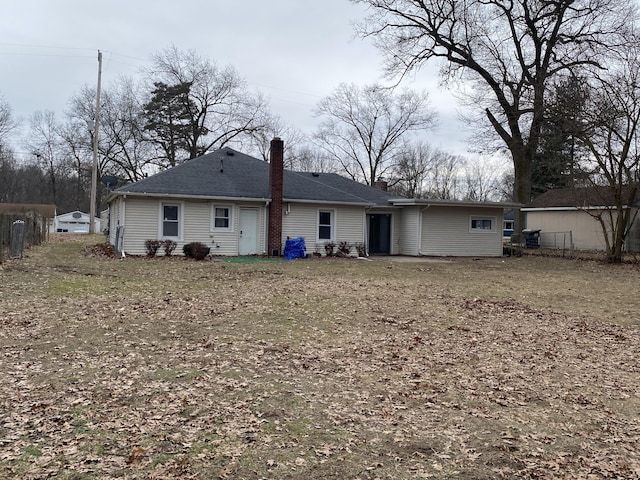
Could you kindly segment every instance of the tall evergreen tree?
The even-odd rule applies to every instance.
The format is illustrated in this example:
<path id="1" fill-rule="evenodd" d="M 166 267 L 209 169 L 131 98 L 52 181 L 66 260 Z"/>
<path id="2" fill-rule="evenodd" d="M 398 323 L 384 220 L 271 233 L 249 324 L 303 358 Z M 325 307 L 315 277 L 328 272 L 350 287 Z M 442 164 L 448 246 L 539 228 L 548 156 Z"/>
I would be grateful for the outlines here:
<path id="1" fill-rule="evenodd" d="M 174 85 L 168 85 L 163 82 L 155 82 L 151 100 L 144 105 L 144 116 L 146 121 L 144 127 L 148 134 L 151 141 L 159 146 L 165 157 L 165 162 L 160 162 L 163 167 L 171 167 L 181 162 L 182 157 L 189 158 L 189 141 L 192 127 L 190 120 L 196 107 L 189 97 L 191 85 L 190 83 L 181 83 Z M 206 134 L 206 130 L 199 133 Z M 204 127 L 200 127 L 203 131 Z"/>
<path id="2" fill-rule="evenodd" d="M 584 147 L 577 141 L 584 119 L 587 96 L 586 80 L 571 75 L 556 85 L 550 95 L 541 132 L 539 147 L 532 163 L 531 196 L 535 197 L 550 189 L 570 187 L 580 183 L 578 163 L 583 153 Z"/>

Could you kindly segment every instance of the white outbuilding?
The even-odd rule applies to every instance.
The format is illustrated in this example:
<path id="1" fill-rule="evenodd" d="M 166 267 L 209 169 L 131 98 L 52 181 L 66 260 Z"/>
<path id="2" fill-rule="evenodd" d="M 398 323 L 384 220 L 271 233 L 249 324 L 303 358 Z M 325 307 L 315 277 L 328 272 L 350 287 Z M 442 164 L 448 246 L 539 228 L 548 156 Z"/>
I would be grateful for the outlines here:
<path id="1" fill-rule="evenodd" d="M 90 228 L 90 215 L 80 211 L 71 212 L 55 216 L 53 224 L 53 233 L 89 233 Z M 96 233 L 100 232 L 100 218 L 94 218 L 94 230 Z"/>

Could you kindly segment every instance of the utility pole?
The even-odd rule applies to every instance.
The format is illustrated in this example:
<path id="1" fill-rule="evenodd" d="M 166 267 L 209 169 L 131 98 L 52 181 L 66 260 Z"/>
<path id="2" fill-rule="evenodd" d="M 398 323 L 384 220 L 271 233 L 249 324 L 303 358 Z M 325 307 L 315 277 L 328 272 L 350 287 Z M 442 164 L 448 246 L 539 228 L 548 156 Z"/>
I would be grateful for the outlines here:
<path id="1" fill-rule="evenodd" d="M 91 234 L 95 233 L 94 222 L 95 224 L 96 208 L 97 173 L 98 161 L 98 149 L 100 107 L 101 85 L 102 63 L 102 55 L 101 51 L 98 51 L 98 74 L 96 100 L 93 145 L 93 155 L 92 178 L 91 188 L 90 209 L 90 218 L 89 233 Z"/>

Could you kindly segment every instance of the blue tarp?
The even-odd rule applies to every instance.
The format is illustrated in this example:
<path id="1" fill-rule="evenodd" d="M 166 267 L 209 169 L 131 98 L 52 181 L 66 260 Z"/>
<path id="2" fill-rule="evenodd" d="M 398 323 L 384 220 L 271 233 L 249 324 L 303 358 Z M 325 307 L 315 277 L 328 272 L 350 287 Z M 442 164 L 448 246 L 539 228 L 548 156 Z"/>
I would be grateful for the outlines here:
<path id="1" fill-rule="evenodd" d="M 306 256 L 305 242 L 303 237 L 296 237 L 298 238 L 287 239 L 285 243 L 284 254 L 284 258 L 288 260 L 299 258 L 305 258 Z"/>

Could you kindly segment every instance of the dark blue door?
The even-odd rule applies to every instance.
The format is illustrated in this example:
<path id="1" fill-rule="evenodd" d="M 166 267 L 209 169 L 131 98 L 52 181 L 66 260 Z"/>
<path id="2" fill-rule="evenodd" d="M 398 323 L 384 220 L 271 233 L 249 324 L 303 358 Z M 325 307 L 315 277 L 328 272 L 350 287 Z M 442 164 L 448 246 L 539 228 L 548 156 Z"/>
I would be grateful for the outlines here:
<path id="1" fill-rule="evenodd" d="M 368 238 L 369 244 L 368 246 L 370 254 L 390 254 L 391 226 L 391 214 L 368 214 L 369 233 Z"/>

